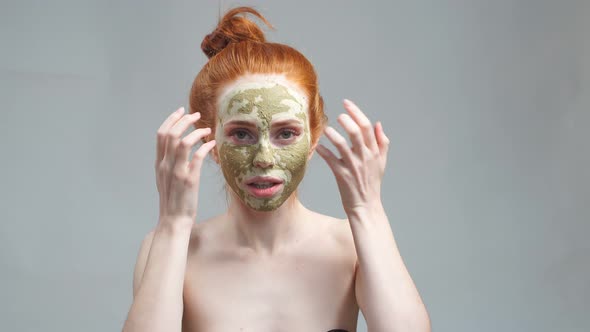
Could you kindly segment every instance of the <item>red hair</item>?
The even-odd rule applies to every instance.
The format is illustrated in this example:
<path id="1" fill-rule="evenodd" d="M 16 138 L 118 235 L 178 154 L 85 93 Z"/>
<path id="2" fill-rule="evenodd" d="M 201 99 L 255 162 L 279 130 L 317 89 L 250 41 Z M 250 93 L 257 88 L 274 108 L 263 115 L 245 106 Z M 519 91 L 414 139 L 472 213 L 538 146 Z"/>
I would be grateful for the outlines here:
<path id="1" fill-rule="evenodd" d="M 199 127 L 210 127 L 213 131 L 204 141 L 210 141 L 214 136 L 217 113 L 217 101 L 220 93 L 225 85 L 246 74 L 284 74 L 286 78 L 297 86 L 306 94 L 308 102 L 311 142 L 312 146 L 316 144 L 327 122 L 327 118 L 323 110 L 323 100 L 319 93 L 318 81 L 316 73 L 311 63 L 302 54 L 292 47 L 283 44 L 267 42 L 263 32 L 257 24 L 243 16 L 237 14 L 249 13 L 257 17 L 270 27 L 274 27 L 257 11 L 250 7 L 238 7 L 228 11 L 219 21 L 215 30 L 204 38 L 201 44 L 201 49 L 209 59 L 195 78 L 190 92 L 189 101 L 189 113 L 200 112 L 202 117 L 194 126 Z"/>

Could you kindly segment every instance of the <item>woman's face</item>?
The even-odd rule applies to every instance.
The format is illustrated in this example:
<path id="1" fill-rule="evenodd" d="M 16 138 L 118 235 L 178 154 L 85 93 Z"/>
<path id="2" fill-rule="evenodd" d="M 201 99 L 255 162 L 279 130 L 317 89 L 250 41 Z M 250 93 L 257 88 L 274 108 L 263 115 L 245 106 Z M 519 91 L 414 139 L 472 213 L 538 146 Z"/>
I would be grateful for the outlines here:
<path id="1" fill-rule="evenodd" d="M 215 134 L 220 165 L 227 183 L 241 200 L 250 208 L 261 211 L 272 211 L 282 205 L 290 196 L 303 178 L 310 153 L 310 141 L 307 98 L 299 89 L 280 75 L 247 75 L 235 81 L 223 90 L 218 103 L 218 121 Z"/>

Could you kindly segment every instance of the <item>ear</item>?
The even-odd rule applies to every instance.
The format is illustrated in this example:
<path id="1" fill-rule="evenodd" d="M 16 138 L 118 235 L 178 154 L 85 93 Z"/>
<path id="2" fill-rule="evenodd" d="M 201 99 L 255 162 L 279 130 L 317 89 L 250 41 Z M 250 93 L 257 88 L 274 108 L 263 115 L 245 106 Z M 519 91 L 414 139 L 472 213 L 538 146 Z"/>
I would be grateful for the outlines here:
<path id="1" fill-rule="evenodd" d="M 212 158 L 218 166 L 220 164 L 219 161 L 218 149 L 217 143 L 210 152 L 210 154 Z M 204 139 L 202 142 L 205 143 L 206 143 Z"/>
<path id="2" fill-rule="evenodd" d="M 219 165 L 220 164 L 219 159 L 217 147 L 217 144 L 212 150 L 211 152 L 213 160 L 214 160 L 217 165 Z"/>
<path id="3" fill-rule="evenodd" d="M 316 147 L 319 142 L 319 139 L 315 144 L 314 143 L 310 149 L 308 156 L 308 161 L 311 160 L 312 157 L 314 152 L 315 152 Z"/>

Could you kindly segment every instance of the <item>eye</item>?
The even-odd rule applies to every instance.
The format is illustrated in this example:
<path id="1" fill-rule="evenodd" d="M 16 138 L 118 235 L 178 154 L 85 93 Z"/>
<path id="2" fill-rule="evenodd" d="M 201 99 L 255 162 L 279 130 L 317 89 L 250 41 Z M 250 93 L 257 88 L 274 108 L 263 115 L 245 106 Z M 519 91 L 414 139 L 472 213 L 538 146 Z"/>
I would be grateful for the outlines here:
<path id="1" fill-rule="evenodd" d="M 235 136 L 239 139 L 243 139 L 247 137 L 248 135 L 249 134 L 245 131 L 244 131 L 238 130 L 240 131 L 236 131 Z"/>
<path id="2" fill-rule="evenodd" d="M 279 135 L 281 138 L 288 139 L 294 135 L 296 134 L 289 130 L 283 130 Z"/>
<path id="3" fill-rule="evenodd" d="M 293 137 L 298 135 L 298 132 L 295 131 L 291 129 L 285 129 L 280 131 L 278 137 L 281 139 L 287 140 L 293 138 Z"/>
<path id="4" fill-rule="evenodd" d="M 234 140 L 240 143 L 245 142 L 249 142 L 253 140 L 254 140 L 254 138 L 252 134 L 248 131 L 243 129 L 237 129 L 230 132 L 229 136 L 234 138 Z"/>

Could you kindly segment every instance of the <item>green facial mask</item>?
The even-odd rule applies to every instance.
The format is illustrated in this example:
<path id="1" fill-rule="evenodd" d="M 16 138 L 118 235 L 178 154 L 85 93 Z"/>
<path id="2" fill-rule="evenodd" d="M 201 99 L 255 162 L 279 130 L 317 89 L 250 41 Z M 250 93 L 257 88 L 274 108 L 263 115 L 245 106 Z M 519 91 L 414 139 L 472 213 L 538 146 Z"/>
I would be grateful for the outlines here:
<path id="1" fill-rule="evenodd" d="M 239 198 L 250 208 L 261 211 L 273 211 L 284 203 L 298 186 L 304 175 L 310 150 L 310 140 L 306 100 L 298 93 L 285 85 L 269 81 L 243 83 L 234 88 L 221 100 L 215 137 L 218 144 L 219 160 L 226 181 Z M 249 192 L 245 181 L 255 176 L 272 176 L 283 180 L 283 189 L 271 197 L 265 198 L 257 197 Z M 273 127 L 272 122 L 287 119 L 298 119 L 300 123 L 299 135 L 287 143 L 277 138 L 280 132 L 291 127 L 280 125 Z M 224 130 L 224 124 L 232 120 L 245 120 L 253 123 L 256 127 L 232 126 L 229 133 Z M 247 141 L 236 142 L 236 136 L 229 136 L 237 130 L 250 132 L 252 138 Z"/>

